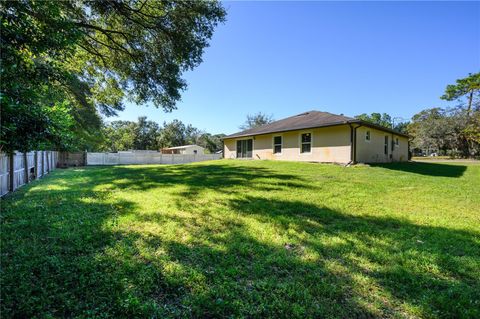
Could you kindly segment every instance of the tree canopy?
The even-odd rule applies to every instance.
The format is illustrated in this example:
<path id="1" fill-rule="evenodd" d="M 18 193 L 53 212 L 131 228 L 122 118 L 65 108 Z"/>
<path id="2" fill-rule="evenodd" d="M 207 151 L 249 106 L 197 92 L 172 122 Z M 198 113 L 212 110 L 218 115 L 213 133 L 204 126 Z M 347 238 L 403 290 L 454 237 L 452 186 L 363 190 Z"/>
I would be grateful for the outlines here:
<path id="1" fill-rule="evenodd" d="M 369 115 L 365 113 L 363 113 L 354 117 L 358 119 L 375 124 L 385 127 L 391 128 L 392 126 L 392 118 L 389 114 L 385 113 L 372 113 Z"/>
<path id="2" fill-rule="evenodd" d="M 412 122 L 408 126 L 408 133 L 413 137 L 412 146 L 419 149 L 439 151 L 442 153 L 465 157 L 480 155 L 480 73 L 475 74 L 469 74 L 467 78 L 458 79 L 455 84 L 447 85 L 444 94 L 441 98 L 448 101 L 457 101 L 457 105 L 447 108 L 432 108 L 421 111 L 412 118 Z"/>
<path id="3" fill-rule="evenodd" d="M 28 1 L 2 1 L 0 5 L 2 29 L 1 38 L 1 83 L 2 125 L 0 141 L 3 149 L 10 151 L 16 149 L 30 149 L 34 147 L 74 147 L 63 141 L 65 136 L 55 134 L 68 126 L 71 133 L 76 135 L 76 141 L 92 142 L 97 137 L 95 133 L 101 126 L 101 114 L 109 116 L 124 108 L 124 101 L 129 100 L 141 105 L 148 102 L 167 111 L 173 110 L 187 84 L 182 77 L 183 72 L 192 69 L 202 62 L 202 54 L 217 24 L 224 20 L 225 11 L 217 1 L 141 1 L 137 0 L 95 1 L 80 0 L 72 1 Z M 69 123 L 60 123 L 52 113 L 54 106 L 68 113 L 70 117 Z"/>
<path id="4" fill-rule="evenodd" d="M 363 113 L 359 115 L 355 116 L 355 118 L 378 125 L 389 128 L 391 128 L 403 133 L 406 133 L 407 129 L 408 122 L 404 121 L 400 121 L 394 124 L 394 118 L 386 113 L 374 113 L 369 114 Z"/>
<path id="5" fill-rule="evenodd" d="M 245 130 L 255 128 L 273 122 L 273 115 L 263 114 L 265 113 L 259 112 L 258 113 L 252 114 L 248 114 L 245 123 L 238 127 L 242 130 Z"/>
<path id="6" fill-rule="evenodd" d="M 200 130 L 194 127 L 190 124 L 186 124 L 176 119 L 170 122 L 164 122 L 162 126 L 153 121 L 148 120 L 146 117 L 139 117 L 136 122 L 130 121 L 113 121 L 105 125 L 102 130 L 103 141 L 99 146 L 97 150 L 115 152 L 129 150 L 159 150 L 163 148 L 192 144 L 196 144 L 205 148 L 212 153 L 221 150 L 223 145 L 221 139 L 225 134 L 218 134 L 214 135 Z"/>
<path id="7" fill-rule="evenodd" d="M 460 100 L 461 103 L 465 103 L 461 100 L 464 98 L 467 98 L 466 106 L 468 115 L 470 115 L 473 107 L 475 112 L 480 110 L 480 73 L 469 74 L 468 77 L 456 80 L 456 84 L 447 85 L 444 95 L 440 98 L 449 101 Z"/>

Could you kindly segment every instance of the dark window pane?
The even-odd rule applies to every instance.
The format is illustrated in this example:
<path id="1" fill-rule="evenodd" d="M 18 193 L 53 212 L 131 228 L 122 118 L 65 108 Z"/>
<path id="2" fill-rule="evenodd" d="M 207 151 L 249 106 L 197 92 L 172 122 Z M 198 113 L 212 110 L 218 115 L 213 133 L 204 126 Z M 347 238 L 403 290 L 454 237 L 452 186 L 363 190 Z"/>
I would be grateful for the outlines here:
<path id="1" fill-rule="evenodd" d="M 310 143 L 311 141 L 311 134 L 309 133 L 305 133 L 301 135 L 302 144 L 303 143 Z"/>
<path id="2" fill-rule="evenodd" d="M 282 138 L 281 136 L 277 136 L 275 137 L 274 138 L 274 144 L 281 144 L 282 142 Z"/>
<path id="3" fill-rule="evenodd" d="M 242 149 L 241 144 L 242 146 L 241 142 L 243 141 L 237 141 L 237 158 L 241 158 L 242 156 Z"/>
<path id="4" fill-rule="evenodd" d="M 281 153 L 281 145 L 275 145 L 274 148 L 274 153 L 277 154 L 277 153 Z"/>
<path id="5" fill-rule="evenodd" d="M 311 150 L 311 144 L 309 143 L 305 144 L 302 144 L 301 151 L 303 153 L 309 153 Z"/>
<path id="6" fill-rule="evenodd" d="M 248 140 L 247 141 L 247 150 L 251 152 L 253 149 L 253 141 L 254 140 L 250 139 Z"/>

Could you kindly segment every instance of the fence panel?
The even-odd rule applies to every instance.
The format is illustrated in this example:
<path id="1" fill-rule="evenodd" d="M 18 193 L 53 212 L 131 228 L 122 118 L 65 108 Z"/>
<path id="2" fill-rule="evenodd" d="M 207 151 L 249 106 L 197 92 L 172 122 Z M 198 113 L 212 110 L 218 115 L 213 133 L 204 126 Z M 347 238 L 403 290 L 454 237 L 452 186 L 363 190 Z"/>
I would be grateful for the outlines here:
<path id="1" fill-rule="evenodd" d="M 8 193 L 9 189 L 10 178 L 9 177 L 9 158 L 6 154 L 0 153 L 0 196 L 2 196 L 7 193 Z"/>
<path id="2" fill-rule="evenodd" d="M 120 165 L 143 164 L 182 164 L 186 163 L 222 159 L 222 154 L 164 154 L 157 152 L 137 152 L 104 153 L 87 153 L 87 165 Z"/>
<path id="3" fill-rule="evenodd" d="M 38 151 L 37 154 L 37 178 L 41 178 L 39 177 L 43 176 L 42 163 L 42 161 L 43 151 Z"/>
<path id="4" fill-rule="evenodd" d="M 47 163 L 48 165 L 47 158 L 47 152 L 45 151 L 42 152 L 43 162 L 43 175 L 47 174 L 48 172 L 48 168 Z"/>
<path id="5" fill-rule="evenodd" d="M 25 183 L 25 168 L 24 164 L 23 153 L 17 152 L 14 156 L 14 189 L 16 189 L 21 186 Z"/>
<path id="6" fill-rule="evenodd" d="M 27 183 L 26 178 L 30 181 L 35 178 L 38 178 L 55 169 L 56 167 L 56 162 L 58 158 L 58 152 L 44 151 L 37 151 L 37 161 L 35 164 L 35 151 L 26 153 L 16 152 L 12 155 L 13 161 L 13 167 L 10 169 L 10 156 L 4 153 L 0 153 L 0 196 L 7 194 L 11 189 L 15 190 Z M 10 186 L 10 175 L 13 171 L 13 184 Z M 50 153 L 49 157 L 48 168 L 47 166 L 47 153 Z M 35 166 L 37 166 L 37 176 L 35 176 Z"/>

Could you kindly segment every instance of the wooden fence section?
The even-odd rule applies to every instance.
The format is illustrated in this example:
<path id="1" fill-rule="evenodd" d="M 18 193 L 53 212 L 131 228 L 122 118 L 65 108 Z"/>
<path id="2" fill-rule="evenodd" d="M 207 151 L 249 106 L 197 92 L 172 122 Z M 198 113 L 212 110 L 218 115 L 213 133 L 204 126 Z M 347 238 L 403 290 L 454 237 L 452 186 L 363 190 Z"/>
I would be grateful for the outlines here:
<path id="1" fill-rule="evenodd" d="M 180 164 L 211 160 L 217 160 L 223 157 L 221 154 L 163 154 L 159 152 L 130 152 L 108 153 L 93 153 L 87 152 L 87 165 L 114 165 L 137 164 Z"/>
<path id="2" fill-rule="evenodd" d="M 52 151 L 34 151 L 26 153 L 16 152 L 10 156 L 4 153 L 0 153 L 0 196 L 2 196 L 13 191 L 32 180 L 43 176 L 56 168 L 56 164 L 58 159 L 58 152 Z"/>

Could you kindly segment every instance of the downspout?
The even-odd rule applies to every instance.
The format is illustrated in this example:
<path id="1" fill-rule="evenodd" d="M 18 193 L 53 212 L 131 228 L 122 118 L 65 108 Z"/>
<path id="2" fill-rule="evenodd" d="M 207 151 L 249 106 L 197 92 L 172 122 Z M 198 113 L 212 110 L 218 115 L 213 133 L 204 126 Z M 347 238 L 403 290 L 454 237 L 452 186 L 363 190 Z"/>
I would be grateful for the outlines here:
<path id="1" fill-rule="evenodd" d="M 351 147 L 350 161 L 346 164 L 349 165 L 353 164 L 354 159 L 353 144 L 354 128 L 353 128 L 351 123 L 348 123 L 348 124 L 350 128 L 350 149 Z"/>
<path id="2" fill-rule="evenodd" d="M 364 126 L 361 124 L 357 126 L 353 127 L 351 123 L 348 123 L 350 127 L 351 131 L 351 155 L 351 159 L 349 163 L 346 165 L 355 164 L 356 164 L 356 150 L 357 142 L 356 144 L 357 138 L 357 130 L 358 128 Z"/>

